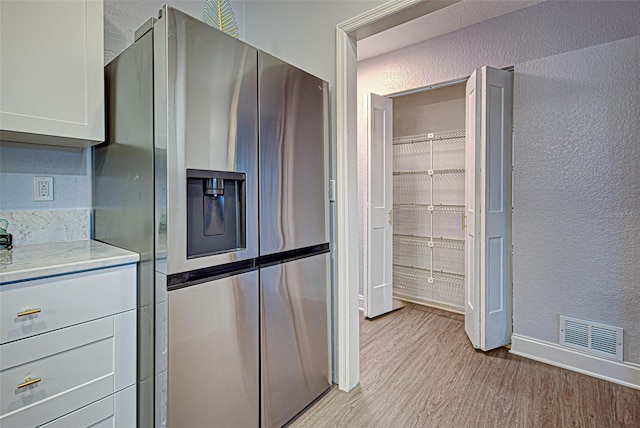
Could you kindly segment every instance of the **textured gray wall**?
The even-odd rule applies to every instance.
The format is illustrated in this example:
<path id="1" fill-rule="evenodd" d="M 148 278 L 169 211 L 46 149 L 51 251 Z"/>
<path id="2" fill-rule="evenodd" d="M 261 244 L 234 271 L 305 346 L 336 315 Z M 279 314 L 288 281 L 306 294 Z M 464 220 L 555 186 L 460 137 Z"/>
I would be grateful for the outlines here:
<path id="1" fill-rule="evenodd" d="M 514 332 L 551 342 L 558 341 L 558 315 L 564 315 L 624 327 L 624 360 L 640 363 L 640 209 L 640 80 L 637 73 L 640 60 L 640 36 L 593 47 L 517 65 L 514 85 L 516 104 L 514 121 L 515 125 L 514 212 L 513 228 L 514 260 Z"/>
<path id="2" fill-rule="evenodd" d="M 638 234 L 639 170 L 638 106 L 640 102 L 638 75 L 640 36 L 640 9 L 637 2 L 603 1 L 595 2 L 554 1 L 543 3 L 387 54 L 358 63 L 359 141 L 359 159 L 366 159 L 366 112 L 364 102 L 367 92 L 389 94 L 468 76 L 478 65 L 515 66 L 514 132 L 514 153 L 516 164 L 514 175 L 514 332 L 554 343 L 558 341 L 558 315 L 562 314 L 625 327 L 625 360 L 640 364 L 640 239 Z M 359 162 L 359 180 L 366 179 L 366 162 Z M 360 194 L 362 213 L 365 195 Z"/>

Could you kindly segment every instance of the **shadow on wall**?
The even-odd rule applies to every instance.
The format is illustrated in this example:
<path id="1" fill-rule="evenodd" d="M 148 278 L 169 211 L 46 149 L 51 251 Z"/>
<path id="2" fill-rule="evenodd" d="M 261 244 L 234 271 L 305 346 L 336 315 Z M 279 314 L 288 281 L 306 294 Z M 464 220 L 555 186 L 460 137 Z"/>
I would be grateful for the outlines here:
<path id="1" fill-rule="evenodd" d="M 85 149 L 68 147 L 6 142 L 0 142 L 0 173 L 27 174 L 49 174 L 72 175 L 87 175 L 89 167 L 86 154 Z"/>

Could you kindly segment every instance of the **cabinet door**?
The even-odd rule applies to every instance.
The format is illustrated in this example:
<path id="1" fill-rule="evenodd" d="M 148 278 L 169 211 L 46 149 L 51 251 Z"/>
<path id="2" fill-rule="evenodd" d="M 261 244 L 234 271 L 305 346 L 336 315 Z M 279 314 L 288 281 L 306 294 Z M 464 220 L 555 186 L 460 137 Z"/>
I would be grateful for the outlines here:
<path id="1" fill-rule="evenodd" d="M 4 140 L 85 147 L 104 140 L 103 17 L 103 0 L 74 0 L 70 1 L 0 1 L 0 139 Z"/>

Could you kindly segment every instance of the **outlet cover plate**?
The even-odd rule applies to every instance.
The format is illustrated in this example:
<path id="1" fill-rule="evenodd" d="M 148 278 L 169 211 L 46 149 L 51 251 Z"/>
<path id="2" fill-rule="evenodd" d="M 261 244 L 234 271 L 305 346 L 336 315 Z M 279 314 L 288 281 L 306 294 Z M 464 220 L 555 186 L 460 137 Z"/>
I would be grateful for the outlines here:
<path id="1" fill-rule="evenodd" d="M 33 201 L 53 201 L 53 177 L 34 177 L 33 184 Z"/>

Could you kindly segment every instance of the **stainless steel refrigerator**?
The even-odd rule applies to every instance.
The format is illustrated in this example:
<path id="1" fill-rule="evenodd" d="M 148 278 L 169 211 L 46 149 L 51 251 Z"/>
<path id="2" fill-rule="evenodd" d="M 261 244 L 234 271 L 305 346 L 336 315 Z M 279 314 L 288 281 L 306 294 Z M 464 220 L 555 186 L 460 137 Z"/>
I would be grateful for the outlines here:
<path id="1" fill-rule="evenodd" d="M 166 6 L 158 19 L 152 19 L 137 31 L 135 43 L 105 67 L 108 122 L 107 143 L 94 148 L 93 238 L 141 253 L 138 290 L 138 418 L 140 426 L 244 426 L 283 426 L 330 387 L 328 179 L 328 90 L 326 82 Z"/>

